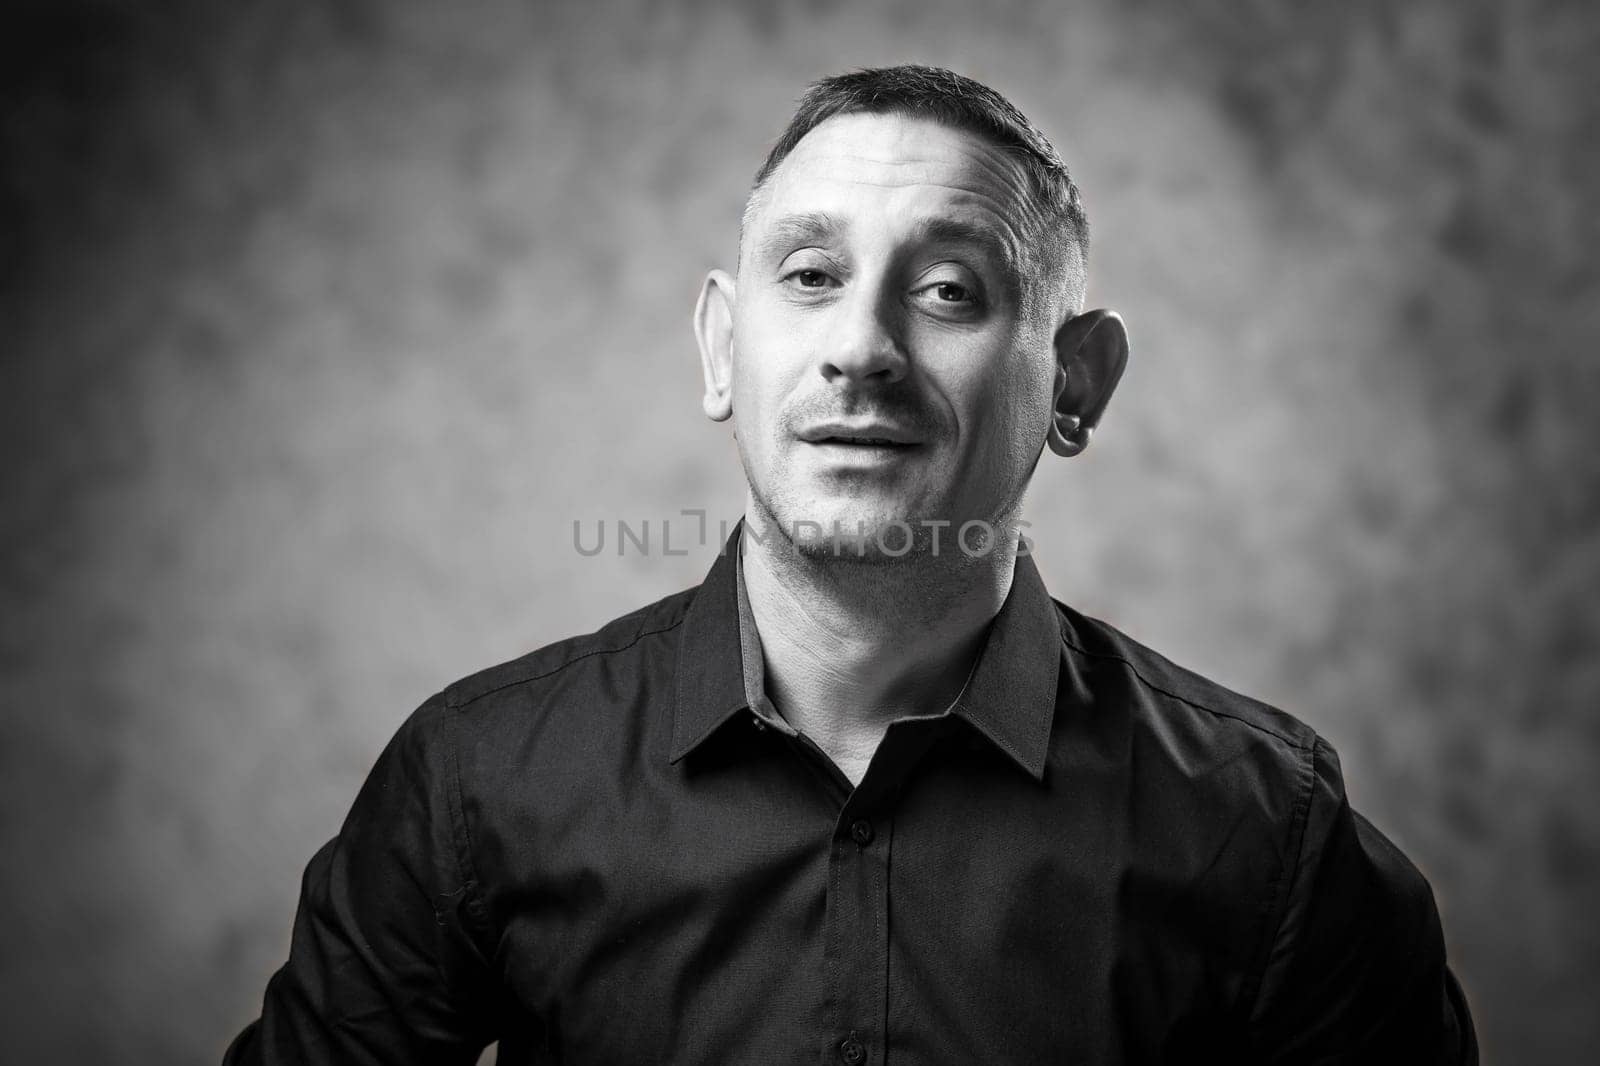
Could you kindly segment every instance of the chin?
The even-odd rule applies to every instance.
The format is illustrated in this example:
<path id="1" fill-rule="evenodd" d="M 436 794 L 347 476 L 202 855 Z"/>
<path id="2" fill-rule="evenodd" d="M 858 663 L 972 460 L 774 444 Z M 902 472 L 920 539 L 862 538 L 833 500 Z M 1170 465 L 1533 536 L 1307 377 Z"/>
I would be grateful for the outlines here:
<path id="1" fill-rule="evenodd" d="M 925 512 L 908 506 L 894 506 L 885 501 L 872 503 L 856 498 L 816 498 L 788 502 L 778 507 L 772 517 L 779 534 L 790 541 L 799 555 L 818 560 L 834 558 L 872 563 L 892 563 L 899 560 L 930 554 L 933 543 L 933 530 L 924 523 Z"/>

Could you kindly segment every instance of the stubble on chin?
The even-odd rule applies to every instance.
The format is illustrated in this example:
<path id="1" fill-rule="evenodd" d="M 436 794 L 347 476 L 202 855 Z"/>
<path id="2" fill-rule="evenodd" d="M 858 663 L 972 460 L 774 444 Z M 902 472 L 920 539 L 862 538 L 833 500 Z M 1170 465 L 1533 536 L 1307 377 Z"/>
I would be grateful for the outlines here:
<path id="1" fill-rule="evenodd" d="M 769 496 L 751 485 L 754 527 L 749 534 L 791 556 L 819 565 L 883 567 L 903 566 L 948 556 L 971 559 L 1006 549 L 1012 534 L 1006 517 L 965 522 L 943 515 L 854 508 L 836 501 L 807 501 Z"/>

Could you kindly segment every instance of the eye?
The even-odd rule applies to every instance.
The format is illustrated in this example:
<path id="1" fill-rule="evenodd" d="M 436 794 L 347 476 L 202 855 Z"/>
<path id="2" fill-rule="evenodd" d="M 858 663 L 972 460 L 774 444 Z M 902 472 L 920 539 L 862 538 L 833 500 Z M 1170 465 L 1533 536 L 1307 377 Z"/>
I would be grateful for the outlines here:
<path id="1" fill-rule="evenodd" d="M 914 291 L 913 297 L 927 312 L 949 320 L 974 320 L 983 314 L 985 305 L 979 286 L 946 275 L 944 279 L 927 281 Z"/>
<path id="2" fill-rule="evenodd" d="M 819 293 L 837 287 L 839 283 L 834 275 L 826 269 L 818 267 L 800 267 L 782 275 L 781 284 L 791 290 L 801 290 L 811 293 Z"/>

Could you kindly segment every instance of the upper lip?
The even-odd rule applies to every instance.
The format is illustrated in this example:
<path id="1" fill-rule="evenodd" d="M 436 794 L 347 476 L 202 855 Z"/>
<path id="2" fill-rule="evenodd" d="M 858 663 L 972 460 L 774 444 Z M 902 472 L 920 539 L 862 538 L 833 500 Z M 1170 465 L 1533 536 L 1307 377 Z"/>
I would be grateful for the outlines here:
<path id="1" fill-rule="evenodd" d="M 800 440 L 811 443 L 834 442 L 866 444 L 883 444 L 906 445 L 918 443 L 916 437 L 907 429 L 893 423 L 874 420 L 831 420 L 808 425 L 797 434 Z"/>

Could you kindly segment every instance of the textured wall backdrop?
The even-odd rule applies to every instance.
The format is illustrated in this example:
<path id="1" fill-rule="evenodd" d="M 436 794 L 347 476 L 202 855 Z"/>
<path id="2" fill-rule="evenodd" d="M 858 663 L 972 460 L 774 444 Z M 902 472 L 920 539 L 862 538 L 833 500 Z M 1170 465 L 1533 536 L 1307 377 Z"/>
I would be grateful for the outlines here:
<path id="1" fill-rule="evenodd" d="M 197 1064 L 215 1061 L 284 954 L 300 867 L 336 827 L 379 748 L 412 706 L 458 675 L 579 630 L 699 579 L 712 549 L 681 558 L 575 554 L 571 522 L 670 515 L 687 506 L 736 517 L 741 479 L 726 428 L 702 420 L 689 311 L 705 268 L 730 264 L 745 183 L 805 81 L 852 66 L 909 60 L 944 63 L 997 85 L 1051 133 L 1081 179 L 1096 232 L 1091 299 L 1124 311 L 1136 357 L 1096 444 L 1081 461 L 1043 464 L 1029 514 L 1052 590 L 1193 667 L 1300 714 L 1342 750 L 1353 797 L 1431 876 L 1491 1063 L 1576 1063 L 1600 1045 L 1600 794 L 1600 255 L 1600 20 L 1593 5 L 1521 2 L 847 4 L 288 2 L 59 2 L 10 4 L 0 36 L 0 343 L 4 350 L 0 796 L 6 920 L 0 933 L 0 1025 L 10 1061 Z"/>

